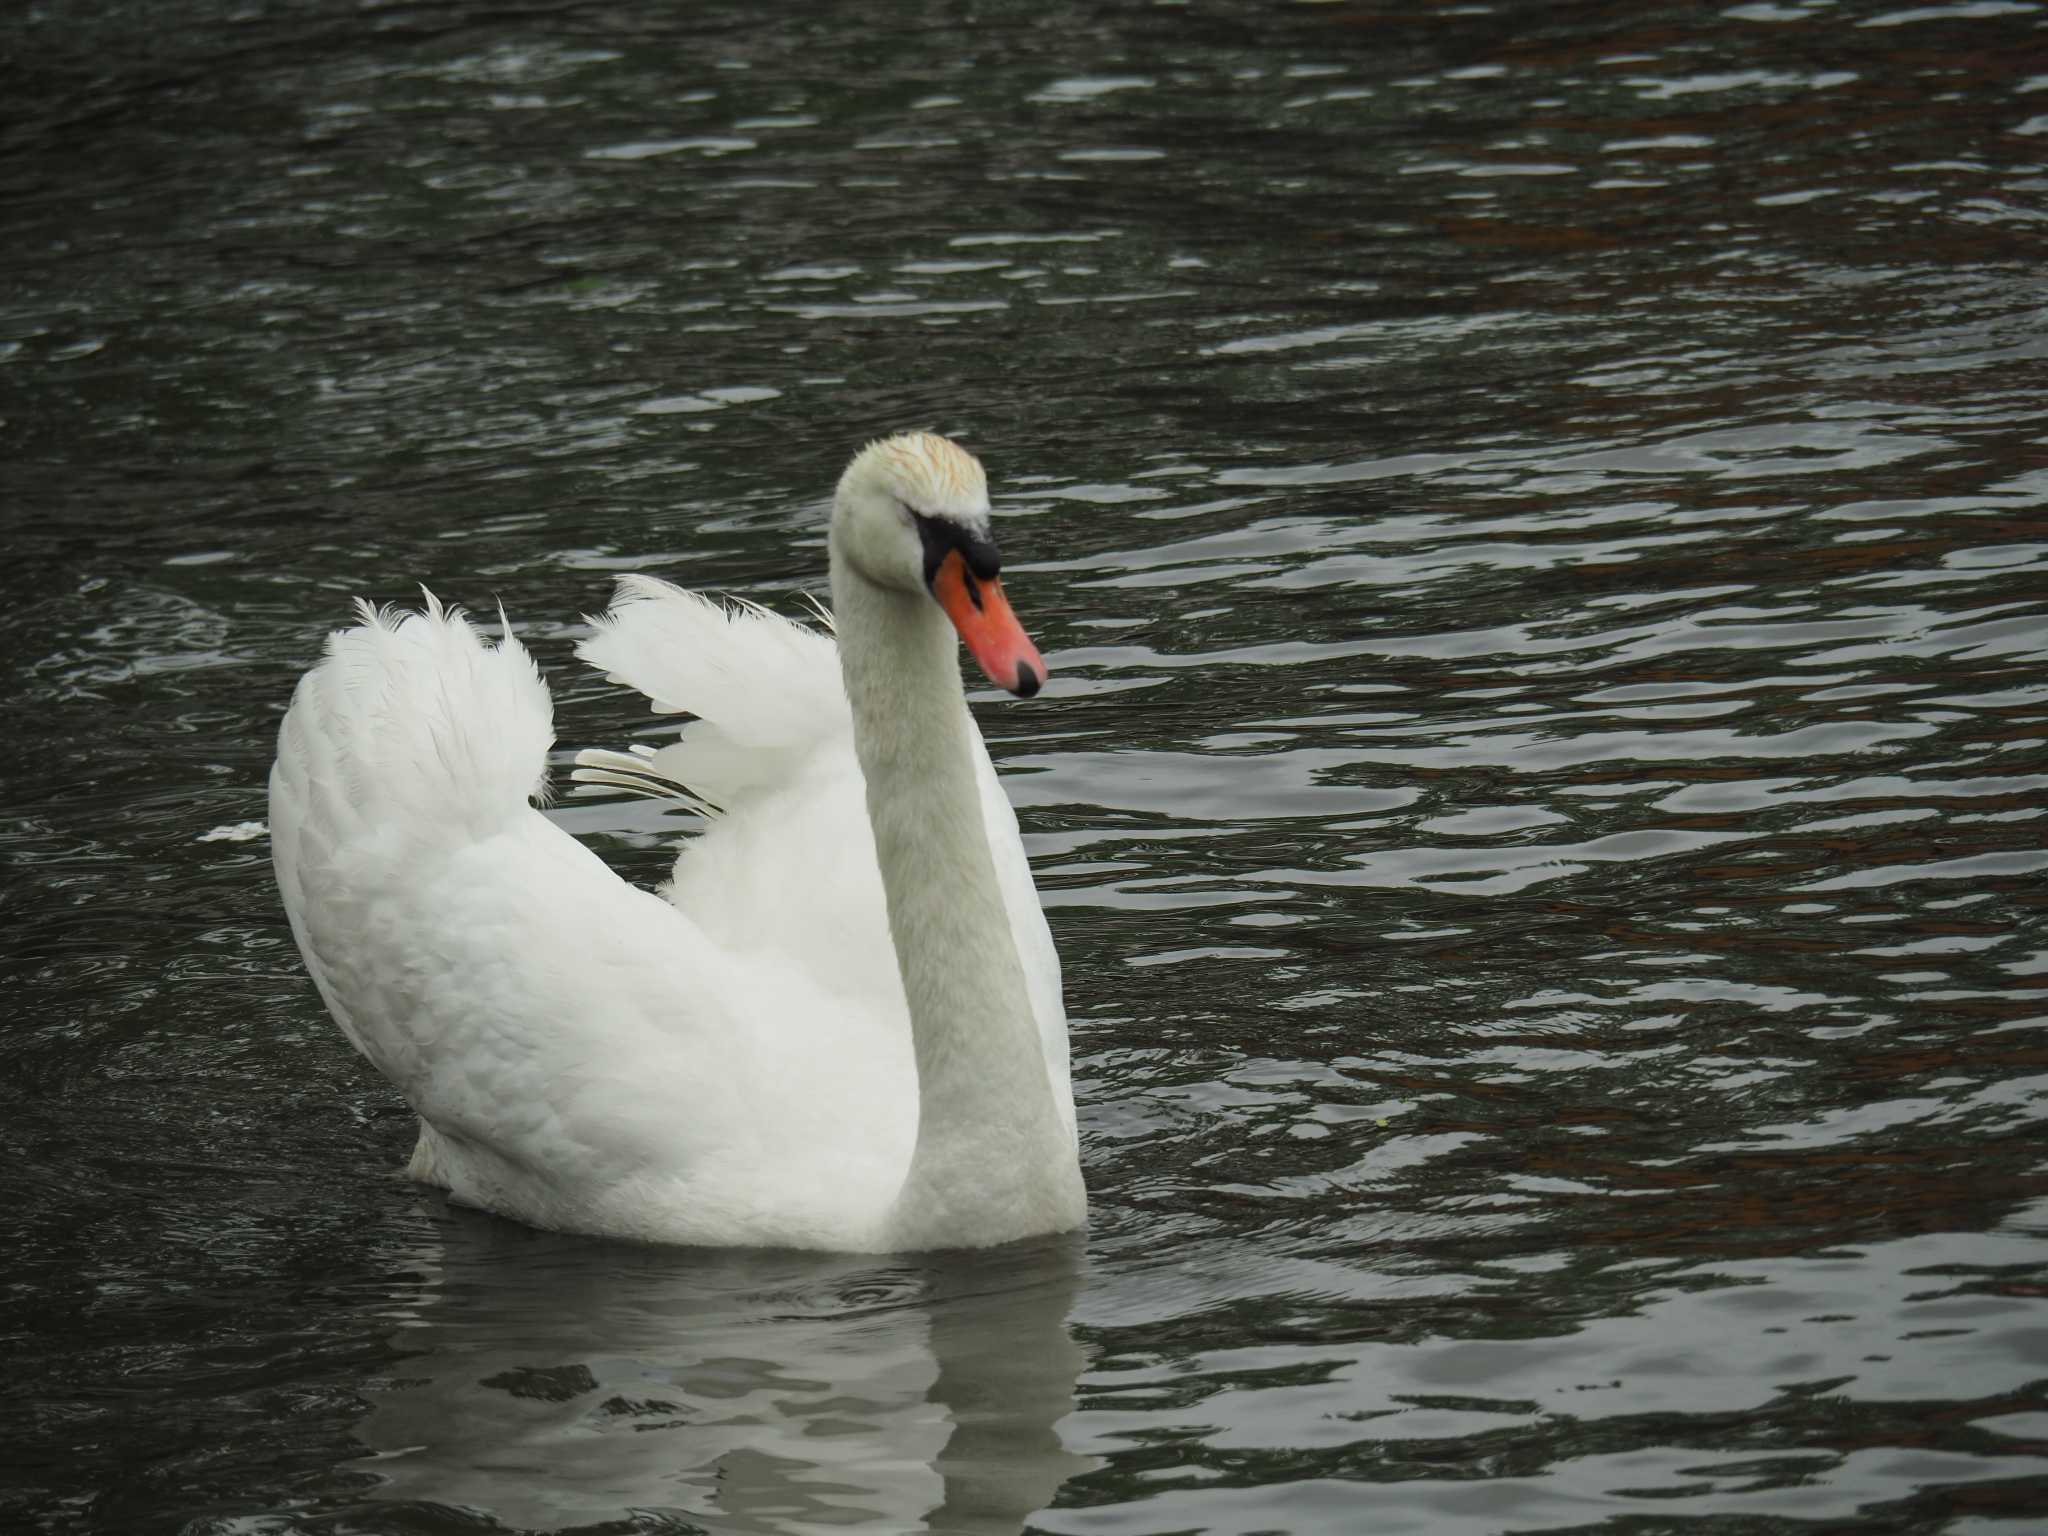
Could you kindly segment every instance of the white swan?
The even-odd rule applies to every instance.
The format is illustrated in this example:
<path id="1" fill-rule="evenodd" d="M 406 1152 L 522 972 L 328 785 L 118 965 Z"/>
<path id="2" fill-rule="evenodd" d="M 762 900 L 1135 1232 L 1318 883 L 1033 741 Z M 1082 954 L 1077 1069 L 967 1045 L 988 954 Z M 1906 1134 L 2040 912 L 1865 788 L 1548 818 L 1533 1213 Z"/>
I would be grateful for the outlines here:
<path id="1" fill-rule="evenodd" d="M 962 694 L 955 629 L 997 684 L 1029 697 L 1046 671 L 1002 594 L 982 466 L 948 439 L 912 433 L 873 443 L 854 458 L 837 487 L 828 543 L 837 641 L 751 606 L 724 607 L 648 578 L 629 578 L 579 654 L 666 708 L 697 715 L 678 742 L 649 756 L 586 752 L 578 777 L 685 787 L 713 810 L 661 896 L 632 888 L 533 807 L 552 737 L 550 699 L 531 661 L 509 634 L 493 649 L 429 595 L 424 614 L 363 613 L 297 687 L 269 783 L 275 871 L 306 967 L 344 1033 L 405 1095 L 422 1119 L 409 1173 L 466 1201 L 540 1226 L 667 1242 L 874 1251 L 995 1244 L 1085 1221 L 1058 965 L 1011 813 Z"/>

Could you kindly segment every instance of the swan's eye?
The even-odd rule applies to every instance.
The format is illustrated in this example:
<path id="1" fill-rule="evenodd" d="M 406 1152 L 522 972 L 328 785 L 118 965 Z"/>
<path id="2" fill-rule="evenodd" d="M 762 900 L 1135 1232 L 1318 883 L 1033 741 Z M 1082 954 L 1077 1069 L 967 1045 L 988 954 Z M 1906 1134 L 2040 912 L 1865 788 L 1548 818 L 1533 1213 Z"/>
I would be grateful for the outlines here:
<path id="1" fill-rule="evenodd" d="M 947 555 L 958 552 L 973 576 L 982 581 L 994 581 L 1000 574 L 1001 562 L 998 548 L 987 531 L 968 527 L 952 520 L 912 512 L 923 545 L 925 582 L 930 587 Z"/>

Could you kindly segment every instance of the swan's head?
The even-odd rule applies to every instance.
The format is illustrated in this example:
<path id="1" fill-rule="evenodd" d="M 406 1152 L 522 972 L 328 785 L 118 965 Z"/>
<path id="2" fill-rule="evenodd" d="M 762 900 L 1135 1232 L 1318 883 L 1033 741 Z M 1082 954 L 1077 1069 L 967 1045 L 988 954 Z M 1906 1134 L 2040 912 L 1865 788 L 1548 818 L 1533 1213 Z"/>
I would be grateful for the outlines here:
<path id="1" fill-rule="evenodd" d="M 980 462 L 949 439 L 930 433 L 904 433 L 873 442 L 856 455 L 838 483 L 831 537 L 840 555 L 860 575 L 878 586 L 904 593 L 928 595 L 942 609 L 985 674 L 996 685 L 1025 698 L 1037 693 L 1048 672 L 1045 663 L 1012 611 L 999 581 L 1000 557 L 993 538 L 986 479 Z"/>

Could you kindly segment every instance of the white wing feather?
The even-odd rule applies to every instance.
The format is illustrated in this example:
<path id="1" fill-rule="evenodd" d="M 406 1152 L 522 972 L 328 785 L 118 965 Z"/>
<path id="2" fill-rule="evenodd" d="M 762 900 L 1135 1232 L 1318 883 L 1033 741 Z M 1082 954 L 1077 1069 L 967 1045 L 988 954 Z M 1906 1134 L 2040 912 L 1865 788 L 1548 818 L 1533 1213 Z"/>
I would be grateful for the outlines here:
<path id="1" fill-rule="evenodd" d="M 580 658 L 642 693 L 695 715 L 676 742 L 635 758 L 633 775 L 665 782 L 676 799 L 697 797 L 730 814 L 683 849 L 667 894 L 679 907 L 732 944 L 768 942 L 798 952 L 837 931 L 857 941 L 865 985 L 900 992 L 838 657 L 832 637 L 742 600 L 719 603 L 650 576 L 623 577 L 609 613 L 592 621 L 596 633 L 577 647 Z M 1021 843 L 1017 821 L 977 730 L 973 732 L 985 827 L 1059 1102 L 1071 1115 L 1068 1049 L 1059 961 Z M 578 779 L 598 783 L 628 767 L 617 754 L 594 749 L 578 754 Z"/>

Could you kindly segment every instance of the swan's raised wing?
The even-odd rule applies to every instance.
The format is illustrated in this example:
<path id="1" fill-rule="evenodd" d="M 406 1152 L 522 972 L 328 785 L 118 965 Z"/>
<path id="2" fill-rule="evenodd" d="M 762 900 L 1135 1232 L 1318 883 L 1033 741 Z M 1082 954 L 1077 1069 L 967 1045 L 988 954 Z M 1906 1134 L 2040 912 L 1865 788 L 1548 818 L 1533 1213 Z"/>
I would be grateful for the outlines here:
<path id="1" fill-rule="evenodd" d="M 578 649 L 581 658 L 648 697 L 657 711 L 694 715 L 673 744 L 626 754 L 598 750 L 578 753 L 577 779 L 665 795 L 718 812 L 679 857 L 668 896 L 719 942 L 816 972 L 826 985 L 884 999 L 907 1020 L 837 654 L 832 637 L 744 601 L 717 602 L 651 577 L 623 578 L 613 606 Z M 986 832 L 1060 1105 L 1069 1106 L 1067 1040 L 1059 964 L 1009 805 L 977 731 L 974 740 Z"/>
<path id="2" fill-rule="evenodd" d="M 527 802 L 539 786 L 552 729 L 547 690 L 516 639 L 489 647 L 461 617 L 429 599 L 426 613 L 400 615 L 364 608 L 360 625 L 331 636 L 326 658 L 302 679 L 283 724 L 269 791 L 275 869 L 294 936 L 329 1009 L 354 1044 L 404 1093 L 427 1125 L 412 1171 L 472 1201 L 541 1225 L 688 1241 L 817 1241 L 858 1248 L 907 1161 L 915 1114 L 878 1119 L 876 1107 L 915 1097 L 908 1050 L 847 1050 L 846 1038 L 882 1031 L 871 1010 L 826 992 L 804 973 L 714 941 L 686 912 L 629 885 Z M 821 1049 L 820 1021 L 841 1023 L 840 1049 Z M 790 1122 L 808 1126 L 816 1142 L 781 1134 Z"/>
<path id="3" fill-rule="evenodd" d="M 806 973 L 830 994 L 897 1019 L 908 1019 L 893 951 L 835 644 L 830 637 L 747 602 L 713 600 L 653 578 L 632 575 L 621 580 L 613 605 L 577 649 L 584 660 L 646 696 L 657 712 L 690 715 L 675 740 L 656 749 L 637 744 L 629 754 L 590 749 L 577 754 L 577 781 L 624 787 L 694 805 L 706 819 L 680 852 L 664 894 L 722 949 L 746 956 L 765 971 Z"/>
<path id="4" fill-rule="evenodd" d="M 375 1014 L 374 964 L 354 941 L 373 922 L 372 903 L 390 864 L 404 858 L 426 863 L 501 835 L 531 813 L 528 799 L 544 789 L 546 754 L 553 737 L 551 700 L 529 656 L 510 636 L 498 648 L 485 647 L 465 620 L 427 593 L 425 613 L 403 614 L 358 601 L 359 625 L 329 635 L 324 660 L 301 679 L 282 725 L 268 790 L 273 864 L 288 917 L 312 977 L 345 1035 L 382 1067 L 373 1022 L 358 1020 L 363 1009 Z"/>
<path id="5" fill-rule="evenodd" d="M 836 647 L 830 637 L 742 599 L 719 602 L 653 577 L 629 574 L 619 582 L 610 611 L 590 620 L 595 633 L 578 646 L 578 655 L 616 682 L 646 695 L 656 712 L 695 715 L 672 745 L 628 755 L 595 750 L 579 753 L 577 780 L 631 788 L 685 786 L 691 799 L 730 813 L 782 789 L 820 749 L 851 745 L 851 715 L 840 681 Z"/>
<path id="6" fill-rule="evenodd" d="M 330 635 L 324 660 L 301 679 L 282 725 L 269 788 L 273 862 L 286 912 L 308 969 L 342 1031 L 442 1135 L 515 1164 L 573 1160 L 590 1169 L 645 1162 L 646 1128 L 607 1077 L 607 1062 L 636 1058 L 644 1082 L 686 1073 L 689 1037 L 719 1030 L 716 956 L 680 915 L 624 883 L 528 803 L 542 788 L 552 730 L 550 698 L 529 656 L 509 634 L 493 648 L 459 615 L 428 596 L 425 612 L 405 614 L 359 605 L 361 623 Z M 595 1130 L 610 1146 L 566 1146 L 567 1127 Z M 585 1100 L 611 1100 L 611 1113 L 585 1113 Z M 688 982 L 709 1001 L 690 1014 Z"/>

